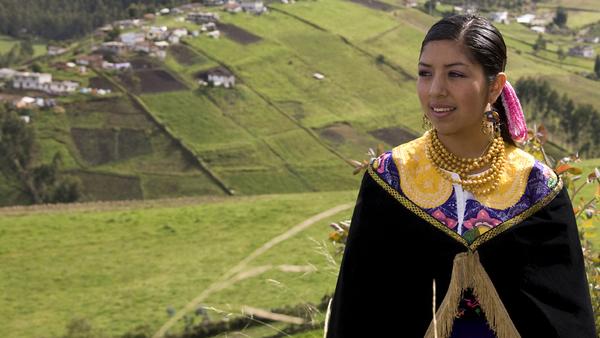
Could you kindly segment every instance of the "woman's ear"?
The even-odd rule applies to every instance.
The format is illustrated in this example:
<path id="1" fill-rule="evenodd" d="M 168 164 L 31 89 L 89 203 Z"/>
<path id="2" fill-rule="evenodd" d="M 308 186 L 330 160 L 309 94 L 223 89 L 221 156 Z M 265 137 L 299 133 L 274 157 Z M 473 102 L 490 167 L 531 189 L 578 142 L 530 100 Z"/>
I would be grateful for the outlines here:
<path id="1" fill-rule="evenodd" d="M 496 76 L 495 80 L 493 81 L 491 86 L 490 87 L 489 97 L 489 101 L 492 105 L 496 101 L 502 92 L 502 91 L 507 80 L 506 74 L 503 72 L 499 72 Z"/>

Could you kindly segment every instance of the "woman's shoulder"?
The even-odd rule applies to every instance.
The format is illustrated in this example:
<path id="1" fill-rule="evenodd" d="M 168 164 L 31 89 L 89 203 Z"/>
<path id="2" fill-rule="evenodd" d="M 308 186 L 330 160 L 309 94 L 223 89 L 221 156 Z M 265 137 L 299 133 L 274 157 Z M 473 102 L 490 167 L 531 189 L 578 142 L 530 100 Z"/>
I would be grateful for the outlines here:
<path id="1" fill-rule="evenodd" d="M 509 174 L 514 172 L 527 180 L 527 186 L 531 186 L 533 188 L 540 188 L 539 185 L 542 185 L 547 188 L 554 188 L 559 181 L 559 177 L 553 169 L 542 161 L 538 160 L 531 154 L 516 146 L 507 146 L 507 166 L 510 170 Z"/>

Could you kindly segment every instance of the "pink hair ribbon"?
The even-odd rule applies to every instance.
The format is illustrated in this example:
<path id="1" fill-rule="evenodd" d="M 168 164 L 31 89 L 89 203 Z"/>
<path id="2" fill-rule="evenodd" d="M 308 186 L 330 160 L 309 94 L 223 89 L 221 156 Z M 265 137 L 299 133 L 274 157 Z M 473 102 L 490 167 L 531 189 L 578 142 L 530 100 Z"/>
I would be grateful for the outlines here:
<path id="1" fill-rule="evenodd" d="M 518 142 L 523 142 L 527 136 L 527 128 L 525 118 L 520 102 L 511 84 L 507 81 L 506 81 L 502 91 L 501 98 L 506 114 L 508 125 L 508 129 L 512 139 Z"/>

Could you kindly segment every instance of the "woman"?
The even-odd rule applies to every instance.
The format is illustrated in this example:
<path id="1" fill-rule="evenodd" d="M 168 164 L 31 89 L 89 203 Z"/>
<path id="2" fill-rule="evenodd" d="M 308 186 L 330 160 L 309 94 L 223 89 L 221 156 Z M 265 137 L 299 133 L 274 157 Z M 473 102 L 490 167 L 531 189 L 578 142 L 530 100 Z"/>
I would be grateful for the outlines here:
<path id="1" fill-rule="evenodd" d="M 596 338 L 594 320 L 575 219 L 566 189 L 554 171 L 515 146 L 515 141 L 522 141 L 527 132 L 519 102 L 504 72 L 506 64 L 506 47 L 500 32 L 485 19 L 471 15 L 460 15 L 442 19 L 431 27 L 422 44 L 419 61 L 418 93 L 426 122 L 431 127 L 422 137 L 396 147 L 373 160 L 363 178 L 354 212 L 335 291 L 326 315 L 325 338 L 370 337 L 563 337 Z M 433 301 L 437 312 L 433 316 Z"/>

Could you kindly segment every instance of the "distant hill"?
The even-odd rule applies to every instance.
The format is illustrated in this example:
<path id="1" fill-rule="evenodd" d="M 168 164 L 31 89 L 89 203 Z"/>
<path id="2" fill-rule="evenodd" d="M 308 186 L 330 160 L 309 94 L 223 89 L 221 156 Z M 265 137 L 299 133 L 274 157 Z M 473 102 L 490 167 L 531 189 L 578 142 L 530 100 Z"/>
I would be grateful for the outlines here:
<path id="1" fill-rule="evenodd" d="M 213 7 L 204 10 L 219 12 L 222 37 L 215 40 L 204 35 L 184 38 L 180 44 L 169 47 L 164 62 L 145 56 L 128 57 L 134 70 L 123 73 L 100 71 L 80 74 L 52 67 L 57 62 L 72 61 L 89 51 L 92 40 L 86 39 L 68 53 L 43 62 L 42 68 L 59 78 L 79 81 L 83 85 L 112 88 L 113 95 L 94 98 L 80 94 L 59 100 L 64 108 L 63 113 L 39 112 L 32 118 L 42 141 L 40 161 L 49 160 L 57 150 L 62 153 L 67 170 L 82 179 L 88 200 L 135 199 L 195 195 L 252 194 L 344 190 L 354 187 L 359 183 L 346 159 L 365 160 L 367 149 L 381 143 L 388 149 L 421 134 L 421 110 L 415 88 L 417 58 L 421 41 L 427 29 L 438 19 L 413 8 L 406 8 L 391 0 L 388 7 L 374 8 L 359 1 L 330 0 L 326 1 L 298 1 L 294 4 L 270 3 L 268 12 L 260 16 L 244 13 L 230 14 Z M 575 43 L 564 37 L 549 37 L 546 50 L 534 55 L 532 47 L 538 35 L 520 24 L 498 24 L 509 47 L 508 77 L 511 83 L 524 76 L 541 76 L 552 83 L 552 88 L 571 97 L 578 103 L 588 103 L 600 110 L 600 83 L 579 75 L 593 68 L 593 61 L 569 56 L 561 62 L 555 52 L 559 45 L 565 48 Z M 216 67 L 230 71 L 237 80 L 234 88 L 204 87 L 198 84 L 199 74 Z M 180 19 L 181 15 L 160 15 L 152 25 L 198 30 L 200 26 Z"/>
<path id="2" fill-rule="evenodd" d="M 0 34 L 16 37 L 39 37 L 50 40 L 62 40 L 81 37 L 91 32 L 96 28 L 115 20 L 127 18 L 148 12 L 152 13 L 163 8 L 190 2 L 189 0 L 80 0 L 73 1 L 55 0 L 38 1 L 34 0 L 1 0 L 0 5 Z"/>

